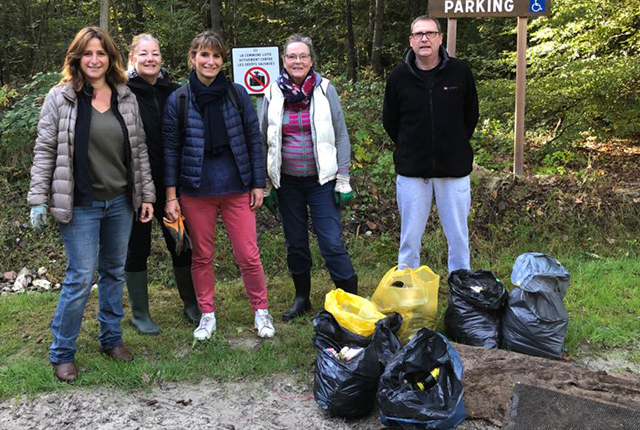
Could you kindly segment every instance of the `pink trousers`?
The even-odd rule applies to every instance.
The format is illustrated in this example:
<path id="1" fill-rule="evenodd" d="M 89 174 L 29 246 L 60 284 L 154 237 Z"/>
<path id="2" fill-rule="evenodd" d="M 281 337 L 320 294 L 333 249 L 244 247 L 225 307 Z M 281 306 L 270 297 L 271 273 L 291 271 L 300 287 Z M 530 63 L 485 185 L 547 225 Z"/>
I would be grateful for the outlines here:
<path id="1" fill-rule="evenodd" d="M 219 211 L 230 239 L 235 257 L 240 269 L 252 310 L 266 309 L 268 304 L 265 278 L 257 244 L 256 223 L 255 213 L 250 209 L 250 197 L 249 193 L 207 197 L 199 197 L 181 196 L 181 207 L 193 246 L 191 270 L 199 308 L 202 313 L 214 312 L 216 308 L 214 301 L 215 281 L 213 266 L 215 247 L 215 232 L 217 217 Z"/>

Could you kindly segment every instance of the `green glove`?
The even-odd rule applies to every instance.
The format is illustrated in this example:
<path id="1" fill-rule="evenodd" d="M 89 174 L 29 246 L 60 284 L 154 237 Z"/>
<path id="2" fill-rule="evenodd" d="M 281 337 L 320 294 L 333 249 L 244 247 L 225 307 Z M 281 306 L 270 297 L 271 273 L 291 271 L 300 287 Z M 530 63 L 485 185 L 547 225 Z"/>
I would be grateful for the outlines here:
<path id="1" fill-rule="evenodd" d="M 334 190 L 334 197 L 336 205 L 340 207 L 340 209 L 344 209 L 346 208 L 353 197 L 353 192 L 341 193 L 337 191 Z"/>
<path id="2" fill-rule="evenodd" d="M 277 192 L 275 188 L 271 188 L 271 189 L 270 193 L 266 196 L 265 196 L 263 201 L 263 205 L 267 207 L 271 213 L 275 216 L 277 213 L 279 204 Z"/>

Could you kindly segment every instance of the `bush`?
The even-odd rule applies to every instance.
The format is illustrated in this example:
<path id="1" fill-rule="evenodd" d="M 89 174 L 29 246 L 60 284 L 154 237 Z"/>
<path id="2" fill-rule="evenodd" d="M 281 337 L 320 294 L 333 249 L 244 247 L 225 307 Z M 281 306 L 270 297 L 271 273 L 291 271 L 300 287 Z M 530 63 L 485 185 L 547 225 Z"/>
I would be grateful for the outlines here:
<path id="1" fill-rule="evenodd" d="M 27 173 L 32 161 L 33 149 L 37 133 L 37 127 L 41 107 L 48 92 L 60 79 L 60 75 L 56 73 L 41 73 L 34 76 L 31 82 L 22 87 L 16 92 L 11 93 L 12 97 L 22 97 L 6 111 L 0 119 L 0 158 L 3 162 L 4 168 L 10 167 L 16 170 L 17 174 Z M 6 98 L 6 102 L 10 102 L 10 98 Z M 0 102 L 3 97 L 0 93 Z"/>

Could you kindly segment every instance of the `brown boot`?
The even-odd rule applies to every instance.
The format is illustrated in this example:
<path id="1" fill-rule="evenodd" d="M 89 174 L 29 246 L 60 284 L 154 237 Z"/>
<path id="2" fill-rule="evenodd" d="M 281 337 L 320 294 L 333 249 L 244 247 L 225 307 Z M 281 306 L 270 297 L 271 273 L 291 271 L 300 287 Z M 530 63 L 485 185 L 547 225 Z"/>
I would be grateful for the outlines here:
<path id="1" fill-rule="evenodd" d="M 130 362 L 134 359 L 133 355 L 124 345 L 120 345 L 111 349 L 105 350 L 107 349 L 101 349 L 102 353 L 118 361 Z"/>
<path id="2" fill-rule="evenodd" d="M 77 368 L 74 361 L 70 363 L 53 364 L 54 369 L 54 373 L 58 380 L 65 382 L 72 382 L 76 380 L 78 373 Z"/>

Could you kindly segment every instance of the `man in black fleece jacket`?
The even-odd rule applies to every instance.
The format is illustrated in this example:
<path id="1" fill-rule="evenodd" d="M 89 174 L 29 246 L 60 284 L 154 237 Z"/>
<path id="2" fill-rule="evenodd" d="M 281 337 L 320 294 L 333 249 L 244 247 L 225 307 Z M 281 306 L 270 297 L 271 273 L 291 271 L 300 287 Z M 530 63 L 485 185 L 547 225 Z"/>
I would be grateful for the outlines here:
<path id="1" fill-rule="evenodd" d="M 388 77 L 383 107 L 383 122 L 385 129 L 395 144 L 394 161 L 397 178 L 397 199 L 402 222 L 398 264 L 413 267 L 420 266 L 421 239 L 426 226 L 432 201 L 434 197 L 448 245 L 448 270 L 470 269 L 467 217 L 470 209 L 470 186 L 469 175 L 472 170 L 473 151 L 469 142 L 477 125 L 479 114 L 476 85 L 471 71 L 464 62 L 449 56 L 442 45 L 443 38 L 439 22 L 427 16 L 420 16 L 413 21 L 409 40 L 411 47 L 403 63 L 395 68 Z"/>

